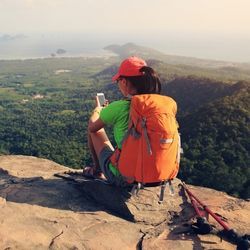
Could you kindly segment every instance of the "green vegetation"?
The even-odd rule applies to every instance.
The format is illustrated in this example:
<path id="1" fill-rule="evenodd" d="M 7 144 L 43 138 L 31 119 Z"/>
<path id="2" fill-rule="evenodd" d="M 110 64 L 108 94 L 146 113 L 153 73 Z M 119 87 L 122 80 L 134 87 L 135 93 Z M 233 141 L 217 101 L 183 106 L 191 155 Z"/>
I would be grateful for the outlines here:
<path id="1" fill-rule="evenodd" d="M 244 198 L 250 198 L 250 146 L 249 142 L 250 134 L 250 129 L 249 125 L 250 119 L 250 106 L 249 102 L 250 96 L 250 85 L 235 92 L 232 96 L 228 96 L 204 106 L 195 112 L 180 119 L 182 126 L 181 130 L 182 134 L 184 154 L 182 161 L 180 176 L 189 183 L 197 185 L 205 186 L 228 192 L 230 194 Z"/>
<path id="2" fill-rule="evenodd" d="M 30 60 L 0 61 L 0 154 L 17 154 L 30 155 L 47 158 L 67 166 L 78 168 L 90 163 L 91 159 L 87 147 L 87 139 L 86 134 L 88 119 L 94 105 L 94 97 L 97 92 L 104 92 L 110 102 L 119 98 L 116 85 L 111 83 L 111 78 L 117 69 L 118 57 L 111 58 L 55 58 Z M 249 83 L 250 75 L 247 70 L 248 65 L 237 66 L 237 71 L 230 68 L 223 69 L 209 66 L 201 68 L 189 65 L 176 65 L 157 60 L 150 59 L 149 63 L 159 72 L 163 81 L 163 93 L 175 98 L 179 108 L 178 115 L 182 136 L 184 154 L 181 167 L 180 176 L 186 182 L 215 188 L 243 198 L 249 198 L 250 163 L 249 150 L 249 117 L 250 108 L 248 103 L 249 97 Z"/>
<path id="3" fill-rule="evenodd" d="M 0 153 L 5 154 L 19 154 L 30 155 L 47 158 L 68 166 L 75 167 L 79 167 L 89 163 L 90 157 L 87 150 L 86 131 L 88 118 L 94 104 L 93 100 L 95 95 L 102 87 L 100 82 L 92 76 L 113 64 L 116 59 L 90 58 L 63 58 L 59 59 L 44 59 L 17 61 L 0 61 Z"/>

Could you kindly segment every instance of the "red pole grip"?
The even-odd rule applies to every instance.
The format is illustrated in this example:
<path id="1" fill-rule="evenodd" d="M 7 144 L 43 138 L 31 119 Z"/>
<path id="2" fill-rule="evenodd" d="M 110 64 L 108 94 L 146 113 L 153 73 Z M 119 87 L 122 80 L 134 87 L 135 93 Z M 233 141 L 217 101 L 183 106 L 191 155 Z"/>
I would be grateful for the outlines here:
<path id="1" fill-rule="evenodd" d="M 188 190 L 185 184 L 183 184 L 183 186 L 186 192 L 187 192 L 190 198 L 190 196 L 194 199 L 202 206 L 204 210 L 205 210 L 220 224 L 225 230 L 229 231 L 230 229 L 230 227 L 225 223 L 217 216 L 204 204 L 194 195 Z"/>

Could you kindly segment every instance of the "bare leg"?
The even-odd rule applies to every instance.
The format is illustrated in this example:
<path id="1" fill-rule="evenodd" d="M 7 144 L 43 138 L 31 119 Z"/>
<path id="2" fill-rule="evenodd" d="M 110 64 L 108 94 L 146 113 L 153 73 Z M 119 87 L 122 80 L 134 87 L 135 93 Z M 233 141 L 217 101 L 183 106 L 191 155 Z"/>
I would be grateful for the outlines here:
<path id="1" fill-rule="evenodd" d="M 88 143 L 89 147 L 92 157 L 94 165 L 94 172 L 97 171 L 99 172 L 100 170 L 99 161 L 98 157 L 100 153 L 104 147 L 108 147 L 112 150 L 114 150 L 114 149 L 104 129 L 100 129 L 100 130 L 94 133 L 89 133 L 88 136 Z"/>
<path id="2" fill-rule="evenodd" d="M 96 107 L 93 112 L 91 116 L 89 121 L 88 132 L 88 143 L 92 157 L 94 165 L 94 167 L 92 168 L 85 169 L 86 171 L 84 172 L 88 173 L 90 171 L 94 172 L 98 171 L 99 173 L 100 169 L 99 160 L 98 158 L 100 154 L 100 153 L 104 147 L 108 147 L 112 150 L 114 150 L 114 149 L 103 127 L 105 125 L 99 118 L 99 116 L 100 112 L 99 107 Z M 91 131 L 97 131 L 95 132 L 89 132 Z M 94 125 L 94 130 L 93 128 Z"/>
<path id="3" fill-rule="evenodd" d="M 97 156 L 93 145 L 90 133 L 88 133 L 88 145 L 92 158 L 94 164 L 94 168 L 96 169 L 100 169 L 98 157 Z"/>
<path id="4" fill-rule="evenodd" d="M 108 147 L 113 150 L 115 150 L 114 149 L 104 129 L 100 129 L 100 130 L 94 133 L 90 133 L 90 136 L 93 147 L 97 157 L 100 153 L 104 147 Z"/>

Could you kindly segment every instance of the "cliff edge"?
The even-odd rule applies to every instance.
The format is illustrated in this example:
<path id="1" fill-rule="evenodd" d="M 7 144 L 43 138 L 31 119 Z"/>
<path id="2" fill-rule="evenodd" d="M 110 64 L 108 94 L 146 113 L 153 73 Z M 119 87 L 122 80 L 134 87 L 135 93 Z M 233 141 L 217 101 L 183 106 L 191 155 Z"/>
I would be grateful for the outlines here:
<path id="1" fill-rule="evenodd" d="M 138 197 L 132 197 L 128 194 L 120 197 L 119 190 L 99 181 L 90 180 L 85 182 L 70 181 L 53 176 L 57 173 L 63 173 L 71 169 L 48 160 L 27 156 L 0 156 L 0 249 L 186 249 L 235 249 L 235 245 L 219 238 L 216 234 L 196 235 L 188 230 L 193 217 L 194 213 L 189 201 L 179 188 L 179 179 L 174 182 L 175 195 L 170 195 L 167 188 L 163 205 L 157 203 L 159 188 L 145 188 Z M 250 233 L 250 202 L 234 198 L 222 192 L 200 187 L 189 186 L 192 191 L 225 221 L 241 235 Z M 220 226 L 210 217 L 210 222 L 220 231 Z"/>

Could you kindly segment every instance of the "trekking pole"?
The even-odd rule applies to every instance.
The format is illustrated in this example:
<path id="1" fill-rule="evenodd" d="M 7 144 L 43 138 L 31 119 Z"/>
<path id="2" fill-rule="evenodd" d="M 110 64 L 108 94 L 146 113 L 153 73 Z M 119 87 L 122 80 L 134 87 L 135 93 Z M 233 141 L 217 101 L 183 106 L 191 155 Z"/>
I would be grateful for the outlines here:
<path id="1" fill-rule="evenodd" d="M 204 210 L 208 212 L 225 230 L 230 230 L 229 226 L 226 224 L 217 216 L 205 205 L 195 196 L 188 190 L 186 185 L 183 181 L 183 184 L 182 184 L 185 190 L 188 194 L 190 196 L 194 199 L 202 206 Z"/>
<path id="2" fill-rule="evenodd" d="M 191 193 L 184 182 L 182 182 L 182 185 L 185 191 L 188 193 L 189 197 L 191 197 L 202 206 L 205 211 L 209 214 L 223 227 L 224 231 L 225 232 L 223 232 L 228 239 L 237 244 L 237 250 L 246 250 L 250 248 L 250 245 L 249 241 L 250 237 L 249 235 L 239 236 L 234 229 L 232 229 L 225 223 L 215 214 L 204 204 L 192 193 Z"/>
<path id="3" fill-rule="evenodd" d="M 184 189 L 188 195 L 188 196 L 195 211 L 197 215 L 196 220 L 197 218 L 196 224 L 195 222 L 192 226 L 192 228 L 196 233 L 201 234 L 207 234 L 211 232 L 213 228 L 212 227 L 208 222 L 206 218 L 206 217 L 203 216 L 200 209 L 199 209 L 197 201 L 196 201 L 187 188 L 185 184 L 186 183 L 181 184 L 183 185 Z"/>

